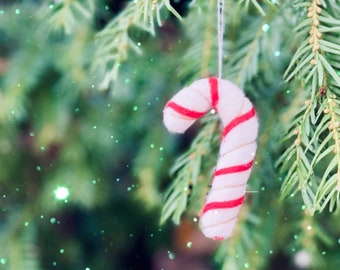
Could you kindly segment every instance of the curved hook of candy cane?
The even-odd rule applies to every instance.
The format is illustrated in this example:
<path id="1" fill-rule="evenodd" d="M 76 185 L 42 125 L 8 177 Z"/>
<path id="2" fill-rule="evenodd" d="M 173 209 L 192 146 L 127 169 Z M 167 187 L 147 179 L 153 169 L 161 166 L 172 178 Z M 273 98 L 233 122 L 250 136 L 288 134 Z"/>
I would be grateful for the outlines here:
<path id="1" fill-rule="evenodd" d="M 244 201 L 246 189 L 246 184 L 250 174 L 254 159 L 257 145 L 256 141 L 258 130 L 258 122 L 255 110 L 251 102 L 237 86 L 226 80 L 218 79 L 213 77 L 196 81 L 189 86 L 184 88 L 175 95 L 166 105 L 163 112 L 163 123 L 170 132 L 181 133 L 185 132 L 196 120 L 204 115 L 212 109 L 216 110 L 223 124 L 223 129 L 218 161 L 214 174 L 210 191 L 208 195 L 200 217 L 200 225 L 205 236 L 218 240 L 222 240 L 231 236 L 237 221 L 237 216 Z"/>

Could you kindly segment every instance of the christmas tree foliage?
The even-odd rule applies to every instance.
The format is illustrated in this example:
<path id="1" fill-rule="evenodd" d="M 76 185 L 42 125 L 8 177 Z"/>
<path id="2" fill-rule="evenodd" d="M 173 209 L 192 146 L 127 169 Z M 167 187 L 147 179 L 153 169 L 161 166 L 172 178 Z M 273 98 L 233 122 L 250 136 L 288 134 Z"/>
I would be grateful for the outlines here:
<path id="1" fill-rule="evenodd" d="M 74 0 L 42 1 L 0 1 L 0 270 L 74 269 L 239 269 L 338 269 L 340 262 L 340 216 L 338 208 L 340 192 L 340 4 L 338 0 L 263 1 L 247 0 L 224 0 L 223 77 L 241 87 L 255 106 L 260 124 L 257 152 L 243 205 L 232 237 L 222 242 L 205 239 L 197 228 L 199 216 L 205 201 L 220 147 L 221 125 L 218 115 L 210 113 L 181 136 L 168 133 L 162 123 L 162 110 L 168 99 L 180 89 L 201 78 L 218 75 L 217 0 L 194 0 L 190 1 L 150 0 L 119 1 L 115 0 Z"/>

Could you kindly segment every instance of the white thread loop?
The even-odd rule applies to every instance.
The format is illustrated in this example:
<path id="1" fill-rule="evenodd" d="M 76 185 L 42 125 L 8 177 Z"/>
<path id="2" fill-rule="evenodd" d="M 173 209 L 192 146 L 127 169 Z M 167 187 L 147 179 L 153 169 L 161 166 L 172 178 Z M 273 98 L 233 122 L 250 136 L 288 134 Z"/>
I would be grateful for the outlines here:
<path id="1" fill-rule="evenodd" d="M 222 73 L 223 53 L 223 46 L 224 26 L 224 0 L 218 0 L 217 10 L 218 16 L 217 20 L 218 34 L 218 78 L 221 79 L 222 77 Z"/>

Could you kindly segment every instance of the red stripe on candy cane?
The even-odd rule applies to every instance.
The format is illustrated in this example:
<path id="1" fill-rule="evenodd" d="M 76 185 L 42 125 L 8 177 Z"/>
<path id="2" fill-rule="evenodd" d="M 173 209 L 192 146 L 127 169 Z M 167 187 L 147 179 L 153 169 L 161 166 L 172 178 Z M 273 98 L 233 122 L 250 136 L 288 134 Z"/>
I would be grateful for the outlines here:
<path id="1" fill-rule="evenodd" d="M 246 113 L 239 116 L 233 119 L 229 124 L 224 127 L 222 134 L 222 138 L 226 137 L 227 135 L 232 129 L 255 116 L 256 114 L 254 107 L 252 107 L 252 109 Z"/>
<path id="2" fill-rule="evenodd" d="M 216 171 L 215 170 L 214 176 L 217 176 L 227 174 L 242 172 L 247 170 L 251 169 L 251 168 L 253 164 L 253 160 L 249 162 L 248 163 L 234 166 L 232 166 L 220 169 Z"/>
<path id="3" fill-rule="evenodd" d="M 243 92 L 235 85 L 228 81 L 211 77 L 199 80 L 184 88 L 167 103 L 163 112 L 163 121 L 165 125 L 171 132 L 182 133 L 186 130 L 193 124 L 195 120 L 206 114 L 210 109 L 215 109 L 222 121 L 223 125 L 222 138 L 219 156 L 218 168 L 214 173 L 214 178 L 204 206 L 200 216 L 200 226 L 205 236 L 217 240 L 222 240 L 231 236 L 236 223 L 239 210 L 245 199 L 244 195 L 246 191 L 246 183 L 249 177 L 254 160 L 248 161 L 250 157 L 254 157 L 256 150 L 256 140 L 258 125 L 255 109 L 249 100 L 245 97 Z M 236 132 L 231 133 L 232 129 Z"/>
<path id="4" fill-rule="evenodd" d="M 218 82 L 217 78 L 212 77 L 210 78 L 209 79 L 210 88 L 211 100 L 211 104 L 212 108 L 216 110 L 217 112 L 217 105 L 219 100 L 218 87 Z"/>
<path id="5" fill-rule="evenodd" d="M 168 107 L 172 109 L 178 113 L 182 115 L 186 116 L 190 118 L 196 119 L 202 117 L 207 112 L 199 112 L 188 109 L 179 105 L 174 102 L 171 101 L 167 103 L 166 107 Z"/>
<path id="6" fill-rule="evenodd" d="M 243 196 L 239 198 L 238 199 L 226 201 L 218 202 L 214 202 L 206 204 L 202 212 L 202 214 L 206 213 L 207 211 L 221 209 L 227 209 L 236 207 L 243 204 L 244 200 L 245 197 Z"/>

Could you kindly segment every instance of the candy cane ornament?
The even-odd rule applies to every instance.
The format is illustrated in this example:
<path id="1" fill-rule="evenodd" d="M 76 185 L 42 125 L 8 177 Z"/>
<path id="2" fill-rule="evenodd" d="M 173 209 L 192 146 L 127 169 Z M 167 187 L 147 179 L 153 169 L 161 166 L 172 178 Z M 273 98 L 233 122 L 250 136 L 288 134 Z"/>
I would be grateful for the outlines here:
<path id="1" fill-rule="evenodd" d="M 258 130 L 258 122 L 255 110 L 251 102 L 238 87 L 229 81 L 212 77 L 198 80 L 178 92 L 165 106 L 163 113 L 163 123 L 170 132 L 179 133 L 183 133 L 198 119 L 213 109 L 218 113 L 223 125 L 222 135 L 218 161 L 213 175 L 212 184 L 200 217 L 200 224 L 202 231 L 206 237 L 212 238 L 218 240 L 222 240 L 230 237 L 237 221 L 237 216 L 244 201 L 246 189 L 246 184 L 251 172 L 257 146 L 256 141 Z"/>

